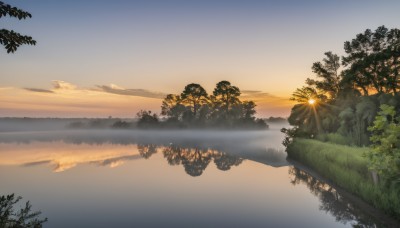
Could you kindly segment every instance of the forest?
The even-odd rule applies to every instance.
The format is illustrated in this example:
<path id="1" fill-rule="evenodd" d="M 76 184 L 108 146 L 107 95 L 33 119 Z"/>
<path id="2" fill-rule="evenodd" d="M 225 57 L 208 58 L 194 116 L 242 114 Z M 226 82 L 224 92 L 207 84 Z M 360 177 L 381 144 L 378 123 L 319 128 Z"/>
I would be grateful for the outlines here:
<path id="1" fill-rule="evenodd" d="M 323 61 L 313 63 L 312 68 L 315 77 L 306 79 L 304 86 L 295 90 L 291 98 L 298 103 L 292 108 L 288 121 L 294 127 L 290 129 L 283 128 L 281 131 L 287 135 L 284 142 L 290 157 L 299 159 L 321 172 L 326 174 L 337 183 L 374 205 L 381 208 L 394 215 L 399 215 L 400 201 L 398 194 L 400 183 L 400 67 L 400 29 L 389 29 L 384 26 L 380 26 L 374 31 L 368 29 L 358 35 L 353 39 L 344 43 L 345 55 L 341 57 L 331 52 L 326 52 Z M 355 163 L 362 164 L 364 172 L 358 172 Z M 358 147 L 363 153 L 352 154 Z M 363 183 L 372 182 L 367 189 Z M 359 178 L 355 178 L 359 175 L 363 175 L 365 179 Z M 371 173 L 364 173 L 367 167 Z M 328 142 L 323 145 L 316 141 Z M 350 169 L 355 175 L 350 175 Z M 375 185 L 379 178 L 379 185 Z"/>

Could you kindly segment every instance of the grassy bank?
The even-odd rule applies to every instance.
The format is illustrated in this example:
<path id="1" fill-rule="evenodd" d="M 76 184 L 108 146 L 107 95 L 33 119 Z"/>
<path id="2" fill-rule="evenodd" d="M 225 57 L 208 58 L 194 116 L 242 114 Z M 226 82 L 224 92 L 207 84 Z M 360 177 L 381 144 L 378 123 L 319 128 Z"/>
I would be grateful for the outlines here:
<path id="1" fill-rule="evenodd" d="M 400 220 L 400 191 L 395 189 L 382 186 L 373 182 L 372 176 L 367 167 L 367 160 L 361 155 L 369 148 L 352 147 L 322 142 L 316 140 L 306 139 L 296 139 L 288 148 L 288 154 L 289 158 L 296 160 L 310 167 L 323 176 L 349 192 L 359 197 L 371 205 Z"/>

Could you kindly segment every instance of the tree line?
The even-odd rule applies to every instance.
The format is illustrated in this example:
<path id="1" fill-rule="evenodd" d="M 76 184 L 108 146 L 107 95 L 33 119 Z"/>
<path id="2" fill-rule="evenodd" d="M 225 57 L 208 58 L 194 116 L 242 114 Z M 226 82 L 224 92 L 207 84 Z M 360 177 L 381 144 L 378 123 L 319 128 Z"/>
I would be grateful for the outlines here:
<path id="1" fill-rule="evenodd" d="M 249 128 L 264 129 L 268 127 L 265 121 L 255 117 L 256 111 L 255 109 L 256 105 L 254 101 L 242 101 L 239 99 L 241 94 L 240 89 L 227 81 L 219 81 L 210 96 L 201 85 L 195 83 L 187 84 L 181 94 L 169 94 L 163 99 L 161 107 L 161 117 L 150 111 L 142 110 L 136 114 L 138 119 L 137 126 L 140 128 L 153 128 L 157 127 L 176 128 Z"/>
<path id="2" fill-rule="evenodd" d="M 400 181 L 400 123 L 400 30 L 395 28 L 389 29 L 384 26 L 380 26 L 374 31 L 368 29 L 358 35 L 353 39 L 344 43 L 345 55 L 341 57 L 331 52 L 326 52 L 323 60 L 312 65 L 312 70 L 316 77 L 312 79 L 307 78 L 303 87 L 296 89 L 292 95 L 291 99 L 298 102 L 292 109 L 288 121 L 294 128 L 281 130 L 288 135 L 283 143 L 286 145 L 292 142 L 293 137 L 301 137 L 314 138 L 335 143 L 359 146 L 372 146 L 372 151 L 367 156 L 370 160 L 372 168 L 378 171 L 386 176 L 395 175 Z"/>

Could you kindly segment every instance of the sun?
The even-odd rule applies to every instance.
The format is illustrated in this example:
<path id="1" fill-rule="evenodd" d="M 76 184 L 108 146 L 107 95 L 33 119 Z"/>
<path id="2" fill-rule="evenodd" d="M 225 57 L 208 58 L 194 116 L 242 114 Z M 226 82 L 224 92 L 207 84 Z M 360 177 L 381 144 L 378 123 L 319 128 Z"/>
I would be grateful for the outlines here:
<path id="1" fill-rule="evenodd" d="M 315 100 L 311 98 L 311 99 L 308 100 L 308 102 L 310 105 L 314 105 L 316 102 L 316 100 Z"/>

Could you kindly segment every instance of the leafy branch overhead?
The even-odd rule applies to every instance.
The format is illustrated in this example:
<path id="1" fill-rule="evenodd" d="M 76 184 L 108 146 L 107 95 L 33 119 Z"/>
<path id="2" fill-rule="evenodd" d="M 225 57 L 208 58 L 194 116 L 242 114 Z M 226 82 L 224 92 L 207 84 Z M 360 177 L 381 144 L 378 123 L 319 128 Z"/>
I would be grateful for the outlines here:
<path id="1" fill-rule="evenodd" d="M 24 206 L 17 210 L 17 205 L 20 205 L 19 201 L 23 198 L 19 196 L 17 197 L 13 194 L 9 195 L 4 195 L 0 196 L 0 227 L 4 227 L 15 228 L 19 227 L 34 228 L 41 228 L 45 222 L 49 220 L 46 218 L 43 219 L 39 218 L 42 212 L 38 211 L 32 211 L 32 206 L 29 201 L 25 202 Z"/>
<path id="2" fill-rule="evenodd" d="M 36 41 L 31 37 L 30 36 L 22 35 L 12 30 L 11 31 L 4 28 L 0 30 L 0 44 L 4 46 L 7 51 L 7 53 L 14 53 L 17 49 L 20 46 L 25 44 L 30 45 L 36 45 Z M 20 20 L 33 17 L 30 13 L 4 3 L 4 2 L 0 1 L 0 18 L 8 16 L 12 17 L 17 18 Z"/>

